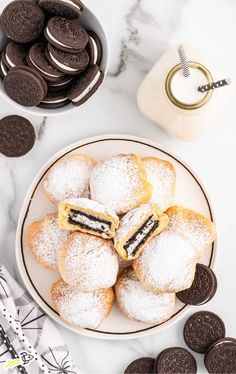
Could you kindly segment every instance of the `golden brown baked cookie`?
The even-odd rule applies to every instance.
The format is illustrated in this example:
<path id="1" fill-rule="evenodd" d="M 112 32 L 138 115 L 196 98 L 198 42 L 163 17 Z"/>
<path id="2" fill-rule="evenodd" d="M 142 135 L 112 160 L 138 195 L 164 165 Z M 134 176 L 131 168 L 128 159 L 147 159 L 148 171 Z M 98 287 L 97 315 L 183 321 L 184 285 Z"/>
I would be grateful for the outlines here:
<path id="1" fill-rule="evenodd" d="M 73 232 L 61 248 L 59 255 L 59 270 L 64 281 L 71 286 L 85 292 L 93 291 L 99 289 L 112 287 L 116 281 L 119 268 L 118 257 L 114 249 L 113 242 L 99 237 L 80 232 Z"/>
<path id="2" fill-rule="evenodd" d="M 112 208 L 118 215 L 124 214 L 131 210 L 148 201 L 152 192 L 152 185 L 148 182 L 146 172 L 140 157 L 134 154 L 118 154 L 98 163 L 94 168 L 91 174 L 90 181 L 91 198 L 94 200 Z"/>
<path id="3" fill-rule="evenodd" d="M 34 222 L 29 226 L 27 235 L 28 241 L 28 246 L 37 261 L 38 262 L 45 267 L 53 271 L 58 271 L 58 258 L 59 250 L 62 245 L 67 239 L 70 233 L 60 229 L 58 222 L 58 217 L 56 213 L 50 213 L 45 216 L 42 220 Z"/>
<path id="4" fill-rule="evenodd" d="M 102 237 L 106 239 L 110 239 L 114 237 L 117 229 L 119 225 L 119 218 L 112 209 L 106 207 L 102 204 L 92 200 L 84 198 L 79 198 L 75 199 L 68 199 L 63 201 L 59 203 L 58 208 L 58 216 L 59 224 L 62 229 L 74 231 L 79 231 Z"/>
<path id="5" fill-rule="evenodd" d="M 93 159 L 86 155 L 74 153 L 64 157 L 54 164 L 49 170 L 43 183 L 44 189 L 49 199 L 52 203 L 57 204 L 61 201 L 70 198 L 85 197 L 89 197 L 89 180 L 91 172 L 96 163 Z"/>
<path id="6" fill-rule="evenodd" d="M 175 193 L 176 181 L 176 173 L 173 165 L 169 162 L 165 160 L 160 159 L 153 157 L 146 157 L 142 159 L 147 175 L 149 181 L 152 185 L 153 189 L 151 199 L 150 197 L 150 202 L 157 203 L 162 211 L 165 211 L 172 204 Z"/>
<path id="7" fill-rule="evenodd" d="M 166 228 L 168 224 L 169 220 L 167 215 L 161 212 L 157 204 L 146 203 L 141 206 L 130 211 L 125 215 L 124 215 L 120 221 L 120 225 L 117 231 L 116 235 L 114 239 L 116 249 L 121 258 L 125 260 L 133 260 L 139 257 L 144 247 L 154 236 L 158 234 Z"/>
<path id="8" fill-rule="evenodd" d="M 114 294 L 112 288 L 106 289 L 102 289 L 87 293 L 72 288 L 66 284 L 62 279 L 54 283 L 51 289 L 51 294 L 54 306 L 62 319 L 71 325 L 84 328 L 97 329 L 103 320 L 107 317 L 111 310 L 114 298 Z"/>
<path id="9" fill-rule="evenodd" d="M 173 231 L 177 232 L 187 238 L 194 246 L 197 250 L 198 254 L 198 257 L 201 257 L 207 248 L 211 247 L 210 246 L 216 238 L 216 231 L 214 223 L 211 220 L 195 211 L 185 208 L 181 206 L 174 206 L 165 211 L 170 220 L 168 228 Z"/>
<path id="10" fill-rule="evenodd" d="M 190 287 L 194 279 L 197 257 L 197 252 L 191 243 L 186 238 L 175 232 L 167 230 L 156 236 L 145 246 L 143 251 L 138 259 L 134 260 L 132 265 L 139 280 L 146 288 L 154 292 L 161 293 L 175 293 Z"/>
<path id="11" fill-rule="evenodd" d="M 175 294 L 173 293 L 158 294 L 147 290 L 138 280 L 133 269 L 130 268 L 125 270 L 119 278 L 115 286 L 116 301 L 121 310 L 128 318 L 150 324 L 160 324 L 167 320 L 174 314 L 175 306 Z"/>

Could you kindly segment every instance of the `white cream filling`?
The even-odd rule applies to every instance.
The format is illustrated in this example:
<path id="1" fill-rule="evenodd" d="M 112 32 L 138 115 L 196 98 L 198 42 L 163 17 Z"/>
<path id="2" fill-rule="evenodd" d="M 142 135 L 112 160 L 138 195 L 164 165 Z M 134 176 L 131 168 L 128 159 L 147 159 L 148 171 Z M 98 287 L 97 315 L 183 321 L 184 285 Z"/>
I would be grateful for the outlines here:
<path id="1" fill-rule="evenodd" d="M 1 60 L 1 69 L 3 73 L 4 77 L 5 76 L 7 75 L 7 72 Z"/>
<path id="2" fill-rule="evenodd" d="M 91 41 L 93 45 L 94 54 L 94 58 L 93 62 L 94 66 L 97 62 L 98 58 L 98 50 L 97 45 L 94 39 L 90 36 Z"/>
<path id="3" fill-rule="evenodd" d="M 100 77 L 101 73 L 99 70 L 98 72 L 93 80 L 87 88 L 87 89 L 84 90 L 81 94 L 76 97 L 77 98 L 72 99 L 72 101 L 76 103 L 78 102 L 86 96 L 96 84 L 98 81 Z"/>
<path id="4" fill-rule="evenodd" d="M 97 221 L 95 221 L 83 215 L 78 213 L 78 214 L 71 215 L 71 219 L 74 221 L 85 225 L 89 227 L 87 228 L 91 228 L 95 230 L 98 230 L 106 234 L 109 234 L 109 229 L 110 231 L 109 225 L 105 223 Z"/>
<path id="5" fill-rule="evenodd" d="M 63 69 L 67 71 L 74 72 L 78 71 L 78 69 L 72 68 L 65 65 L 61 63 L 53 56 L 51 52 L 49 52 L 50 57 L 55 63 L 56 64 Z"/>
<path id="6" fill-rule="evenodd" d="M 49 103 L 47 104 L 53 103 L 51 104 L 60 103 L 65 101 L 69 98 L 66 97 L 65 98 L 56 100 L 49 100 L 51 101 L 47 100 L 43 100 L 42 103 Z"/>
<path id="7" fill-rule="evenodd" d="M 79 5 L 76 5 L 73 1 L 69 0 L 60 0 L 60 1 L 70 5 L 79 10 L 80 11 L 82 11 L 82 7 L 79 7 Z"/>
<path id="8" fill-rule="evenodd" d="M 15 65 L 9 58 L 6 52 L 5 55 L 6 60 L 11 67 L 15 67 Z"/>
<path id="9" fill-rule="evenodd" d="M 156 222 L 155 218 L 153 217 L 147 224 L 145 228 L 139 233 L 136 236 L 136 238 L 133 243 L 132 242 L 126 250 L 129 256 L 132 255 L 132 254 L 137 247 L 148 234 L 150 233 L 154 226 Z"/>
<path id="10" fill-rule="evenodd" d="M 69 79 L 66 81 L 59 83 L 51 84 L 54 82 L 49 82 L 51 83 L 50 86 L 54 87 L 58 87 L 64 85 L 65 85 L 73 80 L 71 79 L 73 78 Z"/>
<path id="11" fill-rule="evenodd" d="M 64 44 L 59 41 L 54 37 L 53 36 L 50 32 L 48 28 L 47 26 L 46 31 L 50 39 L 56 43 L 62 46 L 68 48 L 66 49 L 70 48 L 68 49 L 73 49 L 73 48 Z"/>
<path id="12" fill-rule="evenodd" d="M 30 56 L 29 57 L 29 58 L 32 64 L 39 70 L 44 74 L 51 77 L 59 78 L 60 76 L 61 75 L 56 75 L 50 74 L 45 71 L 36 65 Z"/>

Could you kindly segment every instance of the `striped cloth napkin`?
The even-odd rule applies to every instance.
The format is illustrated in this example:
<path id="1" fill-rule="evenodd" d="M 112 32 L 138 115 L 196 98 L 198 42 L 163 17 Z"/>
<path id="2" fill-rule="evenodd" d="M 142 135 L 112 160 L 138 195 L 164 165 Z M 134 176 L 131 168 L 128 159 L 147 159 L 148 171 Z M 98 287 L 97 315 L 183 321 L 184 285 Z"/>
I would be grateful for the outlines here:
<path id="1" fill-rule="evenodd" d="M 0 374 L 17 374 L 21 373 L 28 374 L 41 374 L 45 373 L 58 374 L 82 374 L 75 366 L 71 359 L 69 351 L 55 325 L 49 318 L 13 278 L 8 272 L 3 265 L 0 264 Z"/>

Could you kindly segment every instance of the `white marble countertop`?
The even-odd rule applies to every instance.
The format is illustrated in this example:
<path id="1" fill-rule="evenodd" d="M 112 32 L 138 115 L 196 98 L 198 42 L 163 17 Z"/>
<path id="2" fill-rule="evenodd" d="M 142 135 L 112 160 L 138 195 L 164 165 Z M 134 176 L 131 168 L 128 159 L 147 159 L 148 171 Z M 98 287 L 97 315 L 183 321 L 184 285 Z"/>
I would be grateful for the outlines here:
<path id="1" fill-rule="evenodd" d="M 193 167 L 205 184 L 212 200 L 216 215 L 218 226 L 219 249 L 216 267 L 219 285 L 217 295 L 205 308 L 220 314 L 226 323 L 227 335 L 236 337 L 236 325 L 235 321 L 236 305 L 234 300 L 235 286 L 235 270 L 236 258 L 234 234 L 235 228 L 235 216 L 234 218 L 236 182 L 234 175 L 236 168 L 235 146 L 236 132 L 236 108 L 234 100 L 222 118 L 215 124 L 212 130 L 199 140 L 189 143 L 182 142 L 171 137 L 157 126 L 144 118 L 140 113 L 136 104 L 136 90 L 145 75 L 169 44 L 176 42 L 191 44 L 204 50 L 225 66 L 235 81 L 236 73 L 236 47 L 234 41 L 236 30 L 236 0 L 121 0 L 117 1 L 103 0 L 87 0 L 87 5 L 94 9 L 105 25 L 111 43 L 111 62 L 108 76 L 101 90 L 88 103 L 69 115 L 53 118 L 27 117 L 36 125 L 37 135 L 36 145 L 30 154 L 18 159 L 10 159 L 0 156 L 0 245 L 2 261 L 13 274 L 18 278 L 14 252 L 14 243 L 17 220 L 23 199 L 30 182 L 38 170 L 48 158 L 63 147 L 78 140 L 91 136 L 109 133 L 127 133 L 152 139 L 164 145 L 177 154 Z M 129 362 L 141 356 L 156 356 L 161 349 L 175 345 L 184 345 L 182 334 L 183 320 L 173 327 L 156 335 L 131 341 L 99 341 L 79 336 L 60 328 L 77 364 L 84 373 L 118 374 L 123 372 Z M 0 104 L 1 116 L 15 113 L 14 109 L 1 100 Z M 202 357 L 196 354 L 198 362 L 198 373 L 205 373 Z"/>

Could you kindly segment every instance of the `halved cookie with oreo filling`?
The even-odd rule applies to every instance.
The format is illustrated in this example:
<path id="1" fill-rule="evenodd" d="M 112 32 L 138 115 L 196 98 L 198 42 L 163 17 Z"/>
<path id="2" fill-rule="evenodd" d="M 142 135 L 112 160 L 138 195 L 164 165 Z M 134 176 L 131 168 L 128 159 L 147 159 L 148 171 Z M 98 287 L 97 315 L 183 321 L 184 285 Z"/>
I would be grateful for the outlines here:
<path id="1" fill-rule="evenodd" d="M 121 219 L 119 228 L 116 235 L 115 240 L 115 247 L 121 258 L 125 260 L 133 260 L 137 258 L 141 253 L 145 244 L 149 242 L 152 238 L 154 236 L 158 234 L 166 228 L 169 222 L 168 216 L 159 210 L 158 204 L 149 203 L 141 205 L 141 206 L 130 211 Z"/>
<path id="2" fill-rule="evenodd" d="M 59 224 L 62 229 L 74 231 L 80 231 L 102 237 L 106 239 L 109 239 L 115 236 L 116 229 L 118 228 L 119 222 L 119 218 L 112 209 L 106 207 L 102 204 L 85 198 L 80 198 L 76 199 L 68 199 L 63 201 L 59 203 L 58 207 L 59 213 Z"/>

